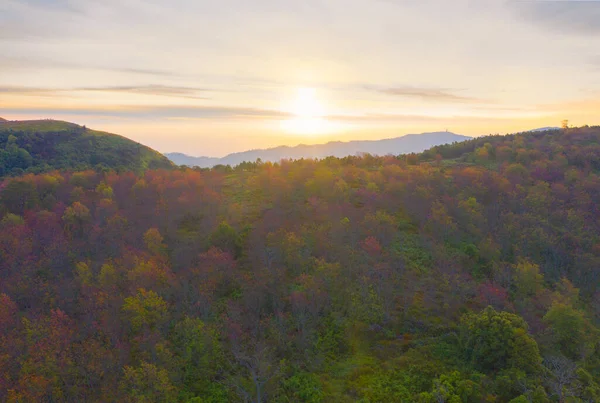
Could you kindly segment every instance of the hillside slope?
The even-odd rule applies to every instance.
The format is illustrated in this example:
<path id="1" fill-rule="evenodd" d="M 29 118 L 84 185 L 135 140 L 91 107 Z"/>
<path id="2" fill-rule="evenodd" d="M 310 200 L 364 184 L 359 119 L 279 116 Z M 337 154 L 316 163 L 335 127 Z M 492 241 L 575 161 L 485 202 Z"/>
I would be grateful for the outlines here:
<path id="1" fill-rule="evenodd" d="M 0 180 L 0 401 L 31 402 L 401 402 L 590 403 L 600 400 L 600 126 L 484 137 L 415 154 L 392 157 L 357 156 L 241 166 L 227 170 L 148 170 L 141 176 L 97 171 L 28 175 Z"/>
<path id="2" fill-rule="evenodd" d="M 600 127 L 596 126 L 590 127 L 586 126 L 581 128 L 559 129 L 553 129 L 541 131 L 534 131 L 505 135 L 494 135 L 476 138 L 464 142 L 435 146 L 419 155 L 420 161 L 430 161 L 441 158 L 445 165 L 460 162 L 500 169 L 506 168 L 507 164 L 515 166 L 519 165 L 525 168 L 535 167 L 538 174 L 548 174 L 554 170 L 563 170 L 564 166 L 556 166 L 557 161 L 580 169 L 586 167 L 596 170 L 600 169 Z"/>
<path id="3" fill-rule="evenodd" d="M 434 133 L 411 134 L 395 138 L 379 140 L 354 141 L 344 142 L 339 141 L 313 145 L 283 146 L 273 148 L 252 150 L 230 154 L 222 158 L 204 157 L 194 157 L 179 153 L 169 153 L 165 155 L 178 165 L 183 165 L 205 167 L 211 167 L 217 165 L 227 165 L 234 166 L 244 162 L 253 162 L 260 158 L 264 162 L 278 162 L 283 159 L 322 158 L 333 156 L 338 158 L 365 153 L 376 155 L 395 155 L 421 152 L 433 146 L 467 140 L 471 138 L 469 137 L 448 132 L 432 132 Z"/>
<path id="4" fill-rule="evenodd" d="M 0 121 L 0 175 L 16 175 L 25 172 L 41 172 L 56 169 L 77 169 L 100 168 L 137 171 L 145 169 L 168 168 L 173 165 L 166 157 L 150 148 L 118 135 L 93 130 L 71 123 L 52 120 L 33 120 L 31 121 Z"/>

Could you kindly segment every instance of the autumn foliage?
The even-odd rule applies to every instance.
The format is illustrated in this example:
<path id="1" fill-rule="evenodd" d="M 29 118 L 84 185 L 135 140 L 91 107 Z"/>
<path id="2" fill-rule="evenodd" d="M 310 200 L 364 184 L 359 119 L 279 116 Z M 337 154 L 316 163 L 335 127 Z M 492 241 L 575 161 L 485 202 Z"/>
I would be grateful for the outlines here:
<path id="1" fill-rule="evenodd" d="M 196 170 L 150 170 L 143 173 L 100 171 L 65 171 L 15 177 L 0 182 L 0 400 L 11 402 L 393 402 L 600 402 L 600 128 L 570 128 L 568 134 L 559 131 L 488 137 L 433 149 L 420 155 L 377 157 L 370 156 L 244 164 L 230 169 Z"/>

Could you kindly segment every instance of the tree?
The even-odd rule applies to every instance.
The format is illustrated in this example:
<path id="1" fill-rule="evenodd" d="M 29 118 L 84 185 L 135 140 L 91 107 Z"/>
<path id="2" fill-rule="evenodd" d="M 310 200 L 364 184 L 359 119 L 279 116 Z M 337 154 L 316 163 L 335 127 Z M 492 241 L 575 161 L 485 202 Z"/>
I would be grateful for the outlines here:
<path id="1" fill-rule="evenodd" d="M 555 344 L 559 351 L 567 357 L 577 360 L 588 356 L 594 352 L 598 339 L 598 331 L 585 316 L 582 311 L 573 307 L 572 305 L 559 302 L 554 302 L 542 320 L 551 327 L 552 337 Z"/>
<path id="2" fill-rule="evenodd" d="M 92 285 L 93 279 L 93 274 L 89 266 L 86 262 L 78 262 L 75 266 L 75 273 L 80 284 L 84 286 L 88 286 Z"/>
<path id="3" fill-rule="evenodd" d="M 315 374 L 304 372 L 299 372 L 288 378 L 283 381 L 282 386 L 284 397 L 281 401 L 292 402 L 299 401 L 309 403 L 320 403 L 324 401 L 322 387 L 318 376 Z"/>
<path id="4" fill-rule="evenodd" d="M 443 374 L 437 379 L 435 379 L 432 391 L 420 394 L 418 400 L 419 403 L 458 403 L 479 402 L 483 401 L 483 391 L 481 386 L 469 379 L 464 379 L 457 370 L 448 374 Z"/>
<path id="5" fill-rule="evenodd" d="M 577 383 L 578 379 L 576 369 L 577 371 L 577 365 L 566 357 L 558 356 L 549 356 L 544 359 L 544 365 L 547 370 L 545 377 L 545 382 L 552 394 L 558 397 L 560 403 L 565 402 L 565 397 L 572 397 L 577 395 L 577 389 L 580 387 Z"/>
<path id="6" fill-rule="evenodd" d="M 526 260 L 522 260 L 514 266 L 515 271 L 514 284 L 516 289 L 516 293 L 519 298 L 525 298 L 534 296 L 537 292 L 543 288 L 543 276 L 539 270 L 539 266 Z"/>
<path id="7" fill-rule="evenodd" d="M 33 208 L 38 203 L 38 194 L 35 185 L 29 180 L 16 179 L 10 181 L 2 190 L 0 194 L 0 200 L 9 212 L 20 215 L 24 214 L 25 210 Z"/>
<path id="8" fill-rule="evenodd" d="M 103 181 L 96 187 L 95 191 L 104 198 L 108 199 L 112 199 L 114 194 L 114 192 L 112 188 Z"/>
<path id="9" fill-rule="evenodd" d="M 77 201 L 65 210 L 62 218 L 65 224 L 67 230 L 73 234 L 82 234 L 86 224 L 90 222 L 91 218 L 90 210 L 84 205 Z"/>
<path id="10" fill-rule="evenodd" d="M 233 386 L 240 397 L 246 401 L 250 401 L 254 403 L 262 403 L 267 401 L 267 394 L 265 390 L 266 384 L 278 373 L 278 367 L 273 356 L 273 348 L 262 341 L 253 341 L 244 347 L 234 342 L 231 350 L 235 360 L 241 370 L 232 378 Z M 243 373 L 247 378 L 240 376 Z"/>
<path id="11" fill-rule="evenodd" d="M 166 252 L 166 246 L 163 242 L 164 239 L 157 228 L 149 228 L 144 234 L 143 238 L 147 249 L 152 253 L 156 255 L 164 255 Z"/>
<path id="12" fill-rule="evenodd" d="M 175 358 L 174 367 L 169 369 L 172 374 L 178 374 L 180 381 L 189 396 L 201 396 L 211 389 L 212 381 L 224 367 L 224 361 L 223 352 L 218 342 L 218 333 L 198 319 L 186 318 L 176 324 L 169 336 L 169 345 Z"/>
<path id="13" fill-rule="evenodd" d="M 491 373 L 505 369 L 512 368 L 520 369 L 529 373 L 537 372 L 542 361 L 537 344 L 533 338 L 527 333 L 527 325 L 523 319 L 516 315 L 506 312 L 497 312 L 492 307 L 488 307 L 479 314 L 469 313 L 462 317 L 460 327 L 460 338 L 465 358 L 477 369 L 487 373 Z"/>
<path id="14" fill-rule="evenodd" d="M 0 336 L 5 332 L 9 331 L 17 320 L 17 316 L 18 308 L 15 302 L 7 295 L 3 293 L 0 293 Z"/>
<path id="15" fill-rule="evenodd" d="M 171 403 L 177 401 L 177 391 L 170 381 L 168 372 L 164 369 L 160 368 L 153 364 L 143 362 L 137 367 L 126 366 L 123 370 L 123 378 L 121 382 L 121 389 L 126 397 L 128 402 L 135 403 Z"/>
<path id="16" fill-rule="evenodd" d="M 211 235 L 209 240 L 211 245 L 216 247 L 224 251 L 229 252 L 236 257 L 239 257 L 241 250 L 241 240 L 236 230 L 227 223 L 223 220 Z"/>
<path id="17" fill-rule="evenodd" d="M 168 309 L 167 303 L 155 292 L 140 288 L 135 296 L 125 298 L 122 310 L 130 324 L 133 331 L 138 332 L 145 328 L 152 331 L 164 324 L 167 319 Z"/>

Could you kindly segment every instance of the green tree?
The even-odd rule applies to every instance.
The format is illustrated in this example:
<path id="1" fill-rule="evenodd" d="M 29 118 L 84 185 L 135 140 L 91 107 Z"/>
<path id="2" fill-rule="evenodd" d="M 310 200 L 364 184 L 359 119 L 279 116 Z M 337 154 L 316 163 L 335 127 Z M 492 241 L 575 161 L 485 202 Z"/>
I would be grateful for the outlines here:
<path id="1" fill-rule="evenodd" d="M 157 228 L 150 228 L 145 232 L 143 236 L 146 247 L 150 252 L 156 255 L 164 255 L 166 252 L 166 246 L 163 241 L 164 239 Z"/>
<path id="2" fill-rule="evenodd" d="M 447 403 L 474 403 L 483 401 L 483 390 L 480 384 L 469 379 L 466 379 L 457 371 L 447 374 L 442 374 L 439 378 L 434 380 L 433 389 L 429 392 L 421 393 L 418 398 L 419 403 L 436 403 L 440 402 Z"/>
<path id="3" fill-rule="evenodd" d="M 239 257 L 241 250 L 241 240 L 236 230 L 226 222 L 224 221 L 219 224 L 219 226 L 211 233 L 209 240 L 210 244 L 224 251 L 232 253 L 235 257 Z"/>
<path id="4" fill-rule="evenodd" d="M 594 352 L 598 339 L 598 331 L 585 316 L 584 312 L 573 307 L 572 305 L 559 302 L 554 302 L 542 320 L 551 327 L 553 341 L 561 353 L 572 359 L 577 360 L 587 356 Z"/>
<path id="5" fill-rule="evenodd" d="M 104 288 L 109 288 L 117 286 L 119 282 L 120 278 L 119 274 L 112 263 L 104 263 L 101 267 L 99 272 L 97 276 L 97 281 L 100 286 Z"/>
<path id="6" fill-rule="evenodd" d="M 95 191 L 104 198 L 108 199 L 112 199 L 114 194 L 112 187 L 111 187 L 104 182 L 102 182 L 96 187 Z"/>
<path id="7" fill-rule="evenodd" d="M 167 403 L 176 402 L 177 393 L 175 387 L 171 384 L 168 373 L 165 369 L 159 368 L 155 365 L 143 361 L 138 367 L 126 366 L 123 371 L 123 377 L 121 383 L 121 389 L 127 398 L 127 401 L 133 403 Z"/>
<path id="8" fill-rule="evenodd" d="M 14 214 L 11 213 L 7 213 L 0 221 L 0 227 L 5 227 L 22 225 L 25 224 L 25 220 L 21 216 Z"/>
<path id="9" fill-rule="evenodd" d="M 78 280 L 80 284 L 87 286 L 91 285 L 93 281 L 93 275 L 91 270 L 88 264 L 84 262 L 78 262 L 75 266 L 75 273 Z"/>
<path id="10" fill-rule="evenodd" d="M 38 202 L 38 194 L 35 186 L 30 180 L 11 180 L 2 190 L 0 194 L 0 200 L 8 210 L 10 212 L 15 214 L 22 215 L 26 209 L 32 209 Z"/>
<path id="11" fill-rule="evenodd" d="M 519 263 L 514 266 L 515 270 L 514 284 L 517 296 L 521 298 L 532 297 L 540 290 L 543 288 L 543 276 L 539 270 L 539 266 L 526 260 L 520 260 Z"/>
<path id="12" fill-rule="evenodd" d="M 137 295 L 125 298 L 122 310 L 131 325 L 133 331 L 137 332 L 144 329 L 154 330 L 161 325 L 167 320 L 168 306 L 166 302 L 156 292 L 138 288 Z"/>
<path id="13" fill-rule="evenodd" d="M 222 350 L 218 342 L 218 333 L 205 324 L 200 319 L 187 317 L 175 325 L 169 337 L 170 344 L 175 360 L 173 372 L 179 374 L 181 382 L 185 387 L 186 393 L 192 396 L 206 396 L 206 392 L 210 390 L 212 395 L 217 394 L 223 395 L 222 391 L 218 394 L 218 389 L 212 388 L 211 381 L 222 368 L 224 359 Z"/>
<path id="14" fill-rule="evenodd" d="M 527 325 L 521 317 L 507 312 L 497 312 L 492 307 L 488 307 L 479 314 L 469 313 L 463 316 L 460 326 L 460 338 L 467 361 L 477 369 L 487 373 L 495 372 L 510 368 L 516 368 L 528 372 L 536 372 L 539 368 L 542 361 L 536 341 L 527 332 Z"/>

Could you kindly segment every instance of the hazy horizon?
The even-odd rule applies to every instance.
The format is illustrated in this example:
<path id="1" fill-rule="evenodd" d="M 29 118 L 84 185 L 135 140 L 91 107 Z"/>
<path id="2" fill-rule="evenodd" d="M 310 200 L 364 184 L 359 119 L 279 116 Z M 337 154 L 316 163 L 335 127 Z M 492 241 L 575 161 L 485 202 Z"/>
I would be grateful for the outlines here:
<path id="1" fill-rule="evenodd" d="M 390 138 L 407 134 L 447 130 L 469 136 L 522 131 L 547 126 L 557 126 L 566 118 L 574 125 L 600 124 L 600 2 L 587 1 L 475 2 L 464 0 L 451 2 L 432 1 L 413 3 L 391 0 L 254 1 L 228 0 L 217 2 L 183 0 L 170 2 L 132 0 L 92 3 L 81 0 L 5 0 L 0 5 L 0 117 L 8 119 L 62 119 L 126 136 L 163 152 L 181 152 L 192 155 L 220 156 L 239 151 L 276 146 Z"/>

